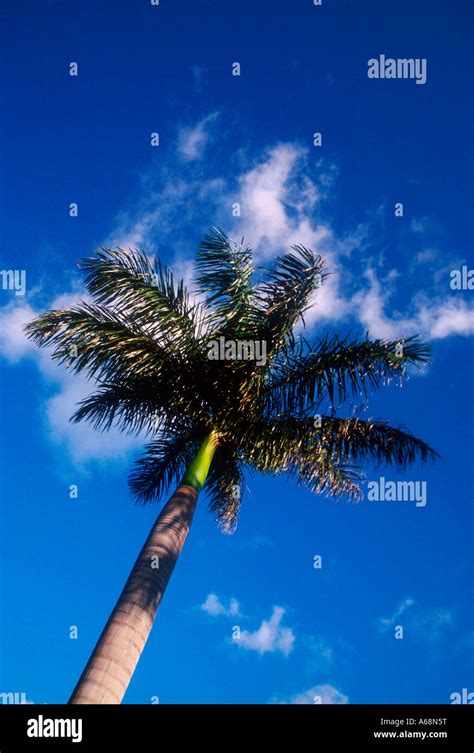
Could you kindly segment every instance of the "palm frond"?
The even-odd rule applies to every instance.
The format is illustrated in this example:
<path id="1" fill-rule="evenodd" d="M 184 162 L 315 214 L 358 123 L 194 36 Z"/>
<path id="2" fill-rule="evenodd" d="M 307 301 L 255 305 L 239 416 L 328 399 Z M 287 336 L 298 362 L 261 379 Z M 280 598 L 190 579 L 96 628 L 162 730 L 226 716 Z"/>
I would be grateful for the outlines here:
<path id="1" fill-rule="evenodd" d="M 258 316 L 258 311 L 254 306 L 252 300 L 253 295 L 252 278 L 253 273 L 252 254 L 249 247 L 231 241 L 220 228 L 212 227 L 204 237 L 198 248 L 195 263 L 197 289 L 205 296 L 207 308 L 215 323 L 215 331 L 224 334 L 238 336 L 240 332 L 248 335 L 254 321 Z"/>
<path id="2" fill-rule="evenodd" d="M 279 419 L 258 419 L 249 423 L 239 443 L 242 448 L 242 459 L 250 466 L 265 474 L 276 476 L 284 474 L 298 483 L 306 486 L 311 492 L 318 493 L 325 492 L 335 496 L 346 495 L 351 499 L 358 500 L 361 496 L 360 485 L 365 476 L 359 467 L 328 451 L 321 434 L 315 431 L 312 421 L 299 418 L 283 417 Z"/>
<path id="3" fill-rule="evenodd" d="M 355 499 L 360 498 L 360 483 L 365 479 L 360 464 L 367 461 L 390 465 L 402 469 L 417 461 L 425 462 L 437 458 L 437 453 L 427 444 L 401 428 L 392 427 L 385 422 L 355 418 L 337 418 L 322 416 L 321 425 L 316 425 L 313 419 L 286 415 L 278 418 L 257 419 L 250 423 L 241 441 L 245 461 L 264 473 L 276 475 L 285 472 L 318 493 L 324 491 L 334 495 L 345 493 Z"/>
<path id="4" fill-rule="evenodd" d="M 366 461 L 393 466 L 399 469 L 404 469 L 409 465 L 419 461 L 424 463 L 440 457 L 437 452 L 426 443 L 413 435 L 402 427 L 394 427 L 383 421 L 370 419 L 323 417 L 321 431 L 322 441 L 330 453 L 357 463 Z"/>
<path id="5" fill-rule="evenodd" d="M 179 483 L 200 445 L 204 435 L 192 427 L 170 427 L 167 431 L 162 433 L 160 437 L 146 446 L 144 456 L 137 460 L 129 478 L 129 487 L 134 498 L 138 502 L 146 504 L 159 502 L 174 484 Z"/>
<path id="6" fill-rule="evenodd" d="M 150 335 L 158 342 L 171 346 L 186 343 L 187 348 L 195 346 L 195 340 L 202 336 L 204 327 L 204 317 L 199 305 L 190 303 L 189 295 L 182 280 L 175 284 L 172 272 L 157 260 L 152 261 L 144 254 L 138 250 L 110 249 L 103 248 L 90 257 L 82 259 L 79 263 L 79 268 L 86 272 L 86 287 L 95 301 L 113 311 L 124 320 L 131 320 L 145 333 Z"/>
<path id="7" fill-rule="evenodd" d="M 315 290 L 319 287 L 328 275 L 323 271 L 324 263 L 322 258 L 311 250 L 303 246 L 295 245 L 292 252 L 277 257 L 272 267 L 265 269 L 266 275 L 265 279 L 257 286 L 256 295 L 260 307 L 264 313 L 264 318 L 258 335 L 267 341 L 267 353 L 272 356 L 291 336 L 294 328 L 298 321 L 302 320 Z"/>
<path id="8" fill-rule="evenodd" d="M 326 399 L 330 406 L 343 403 L 350 397 L 367 398 L 370 391 L 375 391 L 395 378 L 404 379 L 408 366 L 416 366 L 430 362 L 430 348 L 415 336 L 399 341 L 360 339 L 350 340 L 348 336 L 342 339 L 335 335 L 319 339 L 312 347 L 302 337 L 297 341 L 286 343 L 274 361 L 271 377 L 265 389 L 265 397 L 270 412 L 292 411 L 299 412 L 316 408 Z"/>
<path id="9" fill-rule="evenodd" d="M 107 431 L 115 425 L 122 431 L 126 432 L 155 434 L 164 428 L 170 421 L 175 420 L 187 412 L 189 405 L 186 401 L 185 391 L 179 388 L 175 375 L 171 372 L 167 383 L 162 372 L 160 381 L 153 378 L 130 378 L 125 382 L 114 382 L 102 383 L 96 391 L 81 401 L 70 420 L 76 423 L 86 420 L 97 430 Z"/>
<path id="10" fill-rule="evenodd" d="M 176 347 L 172 347 L 143 330 L 135 321 L 129 318 L 125 319 L 115 311 L 100 305 L 83 303 L 66 310 L 55 310 L 40 316 L 27 325 L 26 330 L 28 337 L 41 346 L 53 347 L 52 358 L 76 372 L 82 371 L 99 379 L 124 378 L 130 373 L 142 376 L 159 375 L 165 366 L 179 370 L 190 367 L 193 361 L 203 357 L 199 350 L 183 349 L 182 343 L 176 343 Z"/>
<path id="11" fill-rule="evenodd" d="M 217 447 L 206 485 L 210 511 L 214 513 L 221 528 L 225 533 L 232 533 L 236 530 L 244 489 L 243 470 L 234 446 L 230 444 L 220 443 Z"/>

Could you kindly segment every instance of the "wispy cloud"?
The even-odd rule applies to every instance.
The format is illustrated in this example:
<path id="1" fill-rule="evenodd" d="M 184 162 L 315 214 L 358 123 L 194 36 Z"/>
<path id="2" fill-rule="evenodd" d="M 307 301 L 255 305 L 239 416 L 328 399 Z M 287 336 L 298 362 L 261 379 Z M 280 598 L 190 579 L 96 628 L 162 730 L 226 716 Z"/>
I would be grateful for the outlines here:
<path id="1" fill-rule="evenodd" d="M 396 625 L 403 616 L 403 625 L 412 638 L 429 646 L 438 644 L 450 635 L 456 624 L 453 609 L 446 607 L 421 607 L 412 597 L 407 597 L 398 604 L 392 615 L 379 618 L 376 623 L 380 631 L 384 632 Z"/>
<path id="2" fill-rule="evenodd" d="M 215 112 L 200 120 L 193 128 L 185 127 L 180 130 L 178 136 L 178 153 L 183 160 L 187 161 L 192 161 L 203 158 L 206 146 L 211 138 L 211 130 L 213 125 L 219 116 L 219 112 Z"/>
<path id="3" fill-rule="evenodd" d="M 387 309 L 393 298 L 395 291 L 395 281 L 389 277 L 381 281 L 374 270 L 370 267 L 363 273 L 369 284 L 353 295 L 353 301 L 358 318 L 362 325 L 373 337 L 390 338 L 405 337 L 416 334 L 432 340 L 445 338 L 454 335 L 468 336 L 474 334 L 474 309 L 462 299 L 456 300 L 451 297 L 434 295 L 430 296 L 422 291 L 416 294 L 404 315 L 396 314 L 391 316 L 387 313 Z"/>
<path id="4" fill-rule="evenodd" d="M 271 702 L 274 703 L 303 705 L 326 704 L 348 704 L 349 700 L 347 696 L 330 684 L 318 684 L 304 691 L 298 693 L 286 700 L 274 698 Z"/>
<path id="5" fill-rule="evenodd" d="M 286 610 L 280 606 L 274 606 L 271 617 L 267 620 L 263 621 L 258 629 L 252 632 L 246 630 L 241 631 L 239 639 L 234 641 L 234 644 L 248 651 L 254 651 L 261 655 L 268 653 L 280 653 L 286 657 L 292 652 L 295 641 L 295 635 L 292 629 L 281 625 Z"/>
<path id="6" fill-rule="evenodd" d="M 212 616 L 224 616 L 228 617 L 240 615 L 240 611 L 239 602 L 234 598 L 230 599 L 228 607 L 226 607 L 215 593 L 210 593 L 205 600 L 200 606 L 201 610 Z"/>
<path id="7" fill-rule="evenodd" d="M 396 622 L 407 609 L 411 607 L 415 604 L 415 600 L 411 597 L 407 597 L 398 604 L 393 613 L 389 616 L 384 617 L 380 617 L 377 621 L 378 626 L 381 631 L 385 631 L 396 624 Z"/>
<path id="8" fill-rule="evenodd" d="M 0 355 L 10 363 L 14 364 L 25 358 L 30 359 L 37 367 L 42 378 L 47 385 L 49 394 L 46 398 L 41 411 L 47 434 L 51 441 L 66 448 L 73 462 L 81 465 L 93 459 L 99 460 L 122 459 L 131 451 L 143 444 L 143 438 L 122 433 L 116 428 L 112 428 L 108 433 L 105 441 L 102 433 L 97 431 L 87 423 L 73 424 L 70 420 L 80 401 L 89 395 L 95 384 L 79 374 L 72 374 L 52 361 L 48 350 L 39 349 L 26 337 L 23 326 L 41 312 L 25 302 L 4 307 L 0 312 Z M 88 300 L 88 296 L 75 290 L 61 295 L 52 300 L 47 308 L 58 309 L 76 304 L 83 300 Z"/>
<path id="9" fill-rule="evenodd" d="M 72 375 L 64 373 L 58 368 L 55 393 L 47 399 L 44 410 L 48 434 L 52 442 L 59 444 L 65 447 L 74 463 L 82 465 L 94 460 L 107 461 L 114 460 L 118 461 L 122 460 L 131 452 L 144 445 L 144 438 L 136 435 L 123 433 L 117 428 L 112 427 L 105 435 L 101 432 L 96 430 L 88 423 L 83 421 L 78 424 L 71 423 L 70 418 L 77 408 L 81 401 L 91 394 L 93 387 L 93 383 L 87 380 L 81 375 Z"/>
<path id="10" fill-rule="evenodd" d="M 427 236 L 439 233 L 441 229 L 439 223 L 435 221 L 428 216 L 421 216 L 423 217 L 413 218 L 411 221 L 410 226 L 412 231 L 420 235 Z"/>
<path id="11" fill-rule="evenodd" d="M 18 303 L 14 302 L 6 306 L 0 310 L 0 353 L 9 363 L 14 364 L 29 355 L 31 356 L 35 354 L 36 348 L 26 337 L 23 330 L 24 325 L 34 317 L 36 312 L 27 302 Z"/>
<path id="12" fill-rule="evenodd" d="M 384 223 L 389 208 L 383 205 L 373 208 L 355 228 L 346 228 L 343 235 L 337 233 L 325 210 L 330 202 L 338 172 L 336 165 L 324 161 L 314 162 L 307 148 L 295 143 L 278 143 L 251 157 L 243 150 L 224 167 L 222 161 L 206 160 L 203 166 L 199 160 L 211 136 L 218 114 L 213 112 L 196 124 L 182 129 L 178 137 L 178 155 L 183 161 L 182 170 L 170 155 L 167 169 L 152 168 L 142 182 L 143 194 L 135 208 L 121 215 L 111 238 L 120 245 L 133 245 L 156 251 L 156 238 L 163 239 L 172 234 L 177 261 L 192 277 L 189 263 L 192 254 L 187 243 L 189 228 L 201 224 L 220 224 L 233 238 L 240 239 L 243 235 L 253 249 L 256 262 L 264 263 L 296 243 L 308 246 L 323 255 L 331 275 L 313 297 L 315 305 L 307 312 L 306 323 L 310 328 L 315 322 L 328 324 L 355 321 L 374 337 L 397 338 L 417 334 L 428 339 L 441 339 L 455 335 L 468 336 L 474 334 L 474 310 L 467 300 L 446 291 L 450 257 L 430 243 L 440 232 L 439 225 L 426 216 L 412 220 L 405 232 L 414 249 L 404 276 L 392 267 L 384 270 L 385 256 L 373 247 L 388 242 Z M 435 265 L 412 295 L 407 295 L 407 274 L 416 274 L 416 266 Z M 188 172 L 187 163 L 199 163 L 199 171 Z M 437 268 L 440 257 L 448 266 L 444 271 Z M 240 208 L 236 217 L 232 212 L 237 204 Z M 421 242 L 426 245 L 415 250 Z"/>

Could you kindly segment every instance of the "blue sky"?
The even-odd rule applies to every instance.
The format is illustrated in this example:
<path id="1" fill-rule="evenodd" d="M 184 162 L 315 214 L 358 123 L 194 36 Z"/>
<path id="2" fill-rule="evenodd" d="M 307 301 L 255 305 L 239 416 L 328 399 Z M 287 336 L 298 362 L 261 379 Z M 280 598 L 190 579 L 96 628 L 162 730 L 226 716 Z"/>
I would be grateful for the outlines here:
<path id="1" fill-rule="evenodd" d="M 439 451 L 443 461 L 401 473 L 367 467 L 367 479 L 427 481 L 427 504 L 335 501 L 298 489 L 285 480 L 250 476 L 237 532 L 231 537 L 221 535 L 201 498 L 194 526 L 125 699 L 126 703 L 273 702 L 390 703 L 447 703 L 451 693 L 473 688 L 473 451 L 473 291 L 450 288 L 450 271 L 473 266 L 472 177 L 472 5 L 466 1 L 334 2 L 238 2 L 162 0 L 156 8 L 145 2 L 7 2 L 3 42 L 0 269 L 26 271 L 26 294 L 0 288 L 1 425 L 0 692 L 20 691 L 36 703 L 66 702 L 157 512 L 132 505 L 125 481 L 143 440 L 68 424 L 74 405 L 92 388 L 80 378 L 67 376 L 24 339 L 21 326 L 38 312 L 79 300 L 84 294 L 76 261 L 101 245 L 133 245 L 160 257 L 191 284 L 193 252 L 207 226 L 218 223 L 234 238 L 246 237 L 261 264 L 298 241 L 324 254 L 331 274 L 307 320 L 310 333 L 338 332 L 397 338 L 419 333 L 432 344 L 434 364 L 399 388 L 393 384 L 373 397 L 365 414 L 407 426 Z M 427 82 L 368 79 L 367 60 L 380 55 L 427 59 Z M 241 642 L 232 641 L 232 627 L 241 627 Z M 69 499 L 69 487 L 78 485 L 79 499 Z M 78 63 L 78 76 L 69 76 L 69 63 Z M 322 146 L 313 146 L 313 133 L 322 133 Z M 160 146 L 150 146 L 151 133 L 159 133 Z M 68 216 L 71 202 L 78 204 L 78 217 Z M 403 217 L 394 216 L 397 202 L 403 203 Z M 395 639 L 395 626 L 404 627 L 403 639 Z M 234 62 L 240 62 L 240 76 L 231 75 Z M 322 568 L 314 568 L 314 555 L 322 556 Z"/>

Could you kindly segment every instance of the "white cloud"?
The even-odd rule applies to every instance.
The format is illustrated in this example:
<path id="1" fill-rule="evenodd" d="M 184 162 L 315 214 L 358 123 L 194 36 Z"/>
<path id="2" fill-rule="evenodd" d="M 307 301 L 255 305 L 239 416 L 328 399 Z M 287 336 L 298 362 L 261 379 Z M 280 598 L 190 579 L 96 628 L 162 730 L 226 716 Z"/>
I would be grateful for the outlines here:
<path id="1" fill-rule="evenodd" d="M 183 268 L 187 282 L 191 282 L 192 273 L 189 246 L 176 239 L 176 226 L 195 221 L 197 216 L 205 211 L 210 221 L 227 229 L 231 237 L 239 240 L 242 236 L 253 247 L 255 263 L 265 263 L 277 254 L 288 251 L 294 243 L 304 245 L 323 255 L 332 274 L 315 296 L 316 305 L 308 314 L 307 324 L 311 325 L 316 320 L 340 320 L 349 312 L 348 301 L 340 293 L 340 274 L 337 250 L 342 247 L 329 226 L 316 220 L 318 203 L 333 179 L 333 166 L 320 165 L 318 183 L 307 175 L 308 151 L 293 144 L 278 144 L 233 179 L 216 176 L 202 175 L 182 177 L 173 170 L 160 176 L 158 191 L 151 175 L 143 178 L 143 197 L 135 208 L 118 216 L 116 225 L 104 245 L 141 248 L 160 255 L 160 250 L 156 245 L 156 238 L 164 239 L 169 232 L 174 236 L 175 259 L 171 263 L 178 279 Z M 203 125 L 216 117 L 215 112 L 192 129 L 188 129 L 178 140 L 179 149 L 188 149 L 191 155 L 197 143 L 201 143 L 200 135 L 207 132 Z M 240 203 L 242 217 L 232 219 L 232 229 L 228 227 L 233 203 Z"/>
<path id="2" fill-rule="evenodd" d="M 461 299 L 456 300 L 435 295 L 429 296 L 421 291 L 414 299 L 405 316 L 398 314 L 390 316 L 385 311 L 394 292 L 393 281 L 388 278 L 381 282 L 372 268 L 367 268 L 365 276 L 369 282 L 369 287 L 358 291 L 352 298 L 352 303 L 360 322 L 372 337 L 395 339 L 416 334 L 430 340 L 441 339 L 454 335 L 468 336 L 474 334 L 474 309 Z"/>
<path id="3" fill-rule="evenodd" d="M 293 649 L 295 640 L 295 636 L 291 628 L 282 627 L 281 623 L 286 610 L 276 605 L 273 609 L 272 615 L 269 620 L 264 620 L 256 631 L 252 632 L 246 631 L 241 631 L 239 639 L 232 642 L 247 650 L 254 651 L 262 655 L 266 653 L 280 653 L 287 657 Z"/>
<path id="4" fill-rule="evenodd" d="M 372 337 L 386 338 L 391 339 L 411 334 L 410 330 L 413 323 L 409 320 L 394 320 L 389 318 L 385 313 L 385 308 L 386 302 L 390 294 L 389 288 L 385 288 L 385 293 L 382 293 L 382 287 L 373 269 L 370 268 L 366 270 L 365 276 L 369 282 L 369 286 L 368 290 L 361 290 L 356 293 L 353 298 L 353 303 L 359 319 L 364 328 L 368 331 Z"/>
<path id="5" fill-rule="evenodd" d="M 445 607 L 419 607 L 413 598 L 406 596 L 399 604 L 392 615 L 388 617 L 382 617 L 377 620 L 377 626 L 383 632 L 394 626 L 403 615 L 403 626 L 414 639 L 430 648 L 434 647 L 445 639 L 456 626 L 454 613 L 452 609 Z"/>
<path id="6" fill-rule="evenodd" d="M 70 418 L 77 408 L 79 402 L 94 390 L 94 382 L 79 374 L 72 374 L 52 361 L 49 349 L 39 349 L 25 335 L 23 326 L 41 313 L 25 302 L 4 307 L 0 312 L 0 355 L 13 365 L 26 357 L 32 358 L 42 376 L 52 388 L 53 394 L 46 398 L 42 411 L 48 435 L 53 442 L 66 446 L 73 461 L 80 464 L 93 459 L 122 459 L 127 453 L 143 444 L 143 438 L 122 433 L 116 428 L 112 428 L 106 435 L 93 429 L 88 423 L 72 424 Z M 78 291 L 71 291 L 56 297 L 46 309 L 58 309 L 76 304 L 83 300 L 90 300 L 86 294 L 81 295 Z"/>
<path id="7" fill-rule="evenodd" d="M 81 464 L 94 459 L 100 460 L 123 459 L 129 452 L 142 446 L 145 438 L 130 434 L 125 434 L 113 427 L 105 433 L 96 430 L 87 422 L 83 421 L 78 424 L 71 424 L 70 418 L 77 408 L 80 401 L 90 395 L 94 388 L 94 383 L 86 380 L 81 374 L 67 374 L 61 373 L 58 368 L 58 391 L 46 401 L 44 411 L 47 422 L 48 433 L 52 441 L 66 446 L 70 455 L 74 462 Z"/>
<path id="8" fill-rule="evenodd" d="M 308 214 L 317 204 L 320 195 L 318 186 L 307 175 L 301 174 L 306 159 L 307 151 L 292 144 L 280 144 L 267 151 L 263 160 L 239 177 L 239 200 L 242 210 L 242 225 L 246 238 L 259 256 L 267 257 L 274 256 L 276 252 L 286 250 L 295 243 L 310 246 L 316 250 L 322 241 L 330 236 L 329 226 L 311 224 Z"/>
<path id="9" fill-rule="evenodd" d="M 339 266 L 335 249 L 337 244 L 330 226 L 317 221 L 316 207 L 325 188 L 321 181 L 325 176 L 322 165 L 318 184 L 306 174 L 307 150 L 292 144 L 280 144 L 266 152 L 265 158 L 251 169 L 240 176 L 238 201 L 241 205 L 242 218 L 239 230 L 235 235 L 244 235 L 254 250 L 254 258 L 258 261 L 266 261 L 278 253 L 286 252 L 295 244 L 306 246 L 324 257 L 327 269 L 332 273 L 325 283 L 314 295 L 314 307 L 309 310 L 306 317 L 306 324 L 310 326 L 317 320 L 327 319 L 340 320 L 348 313 L 348 302 L 340 295 L 340 283 Z"/>
<path id="10" fill-rule="evenodd" d="M 135 248 L 155 253 L 158 249 L 155 238 L 162 238 L 172 231 L 175 224 L 175 215 L 183 206 L 187 206 L 190 194 L 190 186 L 183 180 L 176 176 L 168 175 L 160 190 L 156 191 L 149 176 L 145 175 L 142 181 L 142 192 L 135 207 L 118 213 L 115 219 L 114 226 L 102 245 L 109 247 Z"/>
<path id="11" fill-rule="evenodd" d="M 239 603 L 235 598 L 231 598 L 229 602 L 229 606 L 226 608 L 215 593 L 210 593 L 204 602 L 200 606 L 201 610 L 212 616 L 240 616 L 240 610 Z"/>
<path id="12" fill-rule="evenodd" d="M 286 700 L 274 701 L 274 702 L 300 705 L 315 704 L 348 704 L 349 700 L 347 696 L 329 684 L 320 684 L 312 687 L 305 691 L 301 692 Z"/>
<path id="13" fill-rule="evenodd" d="M 383 617 L 379 618 L 377 622 L 380 630 L 384 631 L 388 630 L 391 626 L 395 625 L 396 622 L 406 610 L 415 604 L 414 598 L 408 597 L 401 601 L 394 611 L 392 615 L 388 617 Z"/>
<path id="14" fill-rule="evenodd" d="M 474 334 L 474 309 L 467 304 L 462 300 L 457 301 L 444 299 L 432 307 L 426 304 L 420 307 L 418 314 L 420 322 L 427 323 L 426 330 L 430 339 L 442 339 L 452 335 L 462 335 L 466 336 Z"/>
<path id="15" fill-rule="evenodd" d="M 287 184 L 299 158 L 303 153 L 292 145 L 282 144 L 270 151 L 267 159 L 240 177 L 240 200 L 250 243 L 261 253 L 261 247 L 265 242 L 270 253 L 275 253 L 275 249 L 286 245 L 291 230 L 283 202 L 288 193 Z"/>
<path id="16" fill-rule="evenodd" d="M 210 130 L 218 115 L 217 111 L 200 120 L 193 128 L 182 128 L 178 135 L 178 154 L 186 161 L 193 161 L 203 157 L 205 148 L 209 141 L 210 137 Z"/>
<path id="17" fill-rule="evenodd" d="M 414 266 L 418 265 L 427 264 L 433 262 L 438 258 L 439 254 L 437 249 L 432 248 L 428 247 L 420 251 L 415 255 L 414 262 Z"/>
<path id="18" fill-rule="evenodd" d="M 0 353 L 9 363 L 16 363 L 26 356 L 35 354 L 35 347 L 26 337 L 23 330 L 24 325 L 34 317 L 36 313 L 29 304 L 25 302 L 19 303 L 14 302 L 0 310 Z"/>
<path id="19" fill-rule="evenodd" d="M 427 216 L 423 216 L 418 218 L 413 218 L 410 224 L 410 227 L 413 232 L 422 235 L 432 234 L 438 232 L 440 228 L 438 223 L 431 218 Z"/>
<path id="20" fill-rule="evenodd" d="M 454 335 L 472 335 L 474 331 L 474 311 L 463 299 L 438 293 L 446 275 L 439 270 L 426 276 L 426 286 L 409 301 L 395 307 L 406 277 L 393 269 L 384 275 L 375 270 L 383 265 L 385 253 L 373 251 L 375 229 L 382 227 L 387 207 L 379 206 L 354 228 L 339 236 L 329 222 L 322 220 L 321 202 L 329 196 L 337 175 L 337 167 L 324 162 L 310 163 L 308 149 L 292 143 L 280 143 L 265 151 L 250 163 L 244 151 L 240 154 L 240 172 L 228 171 L 207 162 L 201 173 L 181 171 L 175 166 L 157 176 L 155 168 L 142 178 L 142 196 L 135 210 L 124 213 L 110 237 L 111 245 L 143 247 L 161 255 L 155 241 L 173 233 L 176 264 L 184 270 L 188 284 L 193 276 L 188 244 L 176 234 L 177 221 L 182 228 L 204 217 L 212 224 L 221 224 L 235 240 L 243 237 L 252 246 L 256 263 L 266 263 L 277 254 L 288 250 L 296 243 L 308 246 L 324 257 L 330 276 L 316 293 L 305 319 L 308 328 L 319 322 L 332 323 L 354 319 L 373 337 L 399 338 L 417 333 L 426 339 L 439 339 Z M 212 113 L 194 126 L 180 130 L 178 138 L 178 152 L 186 162 L 197 160 L 208 141 L 211 125 L 219 114 Z M 415 253 L 405 272 L 418 275 L 417 265 L 434 263 L 440 251 L 427 247 Z M 439 232 L 438 224 L 426 217 L 412 220 L 410 231 L 414 238 Z M 233 203 L 240 203 L 241 218 L 230 218 Z M 377 240 L 384 244 L 384 236 Z"/>

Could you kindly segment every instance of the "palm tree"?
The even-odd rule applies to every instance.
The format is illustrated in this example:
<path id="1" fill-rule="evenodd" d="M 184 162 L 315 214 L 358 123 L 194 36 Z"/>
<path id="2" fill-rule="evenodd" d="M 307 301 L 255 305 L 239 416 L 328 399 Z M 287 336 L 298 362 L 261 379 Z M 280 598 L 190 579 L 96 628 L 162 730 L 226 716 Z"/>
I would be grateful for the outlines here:
<path id="1" fill-rule="evenodd" d="M 356 407 L 368 394 L 394 378 L 404 378 L 409 366 L 429 362 L 429 347 L 412 337 L 401 342 L 325 336 L 311 343 L 294 331 L 326 276 L 322 258 L 303 246 L 294 246 L 292 252 L 279 257 L 255 279 L 250 248 L 230 241 L 222 231 L 212 227 L 199 246 L 196 261 L 197 299 L 191 300 L 182 281 L 176 284 L 170 271 L 138 251 L 104 249 L 81 261 L 91 302 L 45 313 L 26 325 L 27 335 L 39 345 L 52 347 L 52 358 L 96 381 L 96 391 L 82 402 L 71 420 L 88 420 L 102 431 L 118 424 L 123 431 L 144 432 L 151 438 L 144 455 L 136 464 L 129 480 L 134 498 L 145 503 L 158 502 L 173 483 L 178 485 L 157 519 L 71 697 L 70 703 L 120 703 L 145 645 L 159 605 L 190 528 L 198 495 L 206 481 L 211 508 L 224 531 L 234 531 L 242 498 L 245 468 L 275 475 L 283 472 L 313 491 L 359 499 L 364 476 L 360 465 L 369 460 L 400 467 L 437 455 L 427 444 L 400 428 L 358 415 Z M 227 353 L 228 344 L 255 343 L 266 348 L 266 359 L 255 360 L 251 351 Z M 217 342 L 228 358 L 209 357 Z"/>

